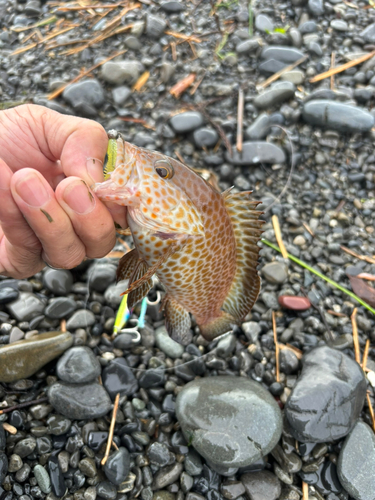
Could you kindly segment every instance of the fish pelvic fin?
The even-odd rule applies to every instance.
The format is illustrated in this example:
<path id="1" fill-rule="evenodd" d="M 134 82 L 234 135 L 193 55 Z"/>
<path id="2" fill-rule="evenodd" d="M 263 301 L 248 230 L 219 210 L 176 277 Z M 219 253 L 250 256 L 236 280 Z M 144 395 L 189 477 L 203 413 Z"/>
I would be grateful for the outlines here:
<path id="1" fill-rule="evenodd" d="M 224 311 L 220 311 L 218 316 L 199 326 L 202 336 L 207 340 L 211 341 L 217 337 L 233 329 L 233 327 L 239 323 L 237 319 L 230 314 Z"/>
<path id="2" fill-rule="evenodd" d="M 128 287 L 130 287 L 133 283 L 137 281 L 139 282 L 139 286 L 129 293 L 127 304 L 130 310 L 134 305 L 145 297 L 153 285 L 152 278 L 143 280 L 142 279 L 146 274 L 148 270 L 148 267 L 144 260 L 140 258 L 137 250 L 133 249 L 125 254 L 120 260 L 117 271 L 117 281 L 129 280 Z"/>
<path id="3" fill-rule="evenodd" d="M 171 338 L 180 344 L 187 345 L 191 342 L 192 338 L 191 327 L 191 321 L 189 312 L 175 300 L 167 296 L 164 302 L 165 323 L 167 331 Z"/>
<path id="4" fill-rule="evenodd" d="M 225 206 L 232 223 L 237 248 L 236 267 L 236 272 L 231 287 L 225 300 L 222 306 L 223 310 L 231 315 L 238 321 L 242 321 L 250 311 L 257 299 L 260 289 L 260 279 L 257 269 L 260 249 L 258 245 L 262 232 L 261 227 L 264 222 L 258 219 L 263 212 L 255 209 L 260 202 L 250 200 L 251 191 L 235 193 L 225 192 L 223 195 Z"/>

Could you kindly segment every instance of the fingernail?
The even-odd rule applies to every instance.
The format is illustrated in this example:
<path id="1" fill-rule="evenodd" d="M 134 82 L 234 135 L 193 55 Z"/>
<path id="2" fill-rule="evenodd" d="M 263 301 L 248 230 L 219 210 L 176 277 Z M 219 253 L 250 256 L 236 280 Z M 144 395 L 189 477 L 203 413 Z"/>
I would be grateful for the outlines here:
<path id="1" fill-rule="evenodd" d="M 99 159 L 95 158 L 87 158 L 86 163 L 87 172 L 94 182 L 102 182 L 104 178 L 103 173 L 103 163 L 104 162 Z"/>
<path id="2" fill-rule="evenodd" d="M 48 201 L 50 197 L 49 193 L 45 187 L 37 174 L 31 173 L 25 177 L 18 180 L 15 185 L 15 189 L 18 194 L 23 200 L 24 202 L 33 207 L 39 207 L 43 205 Z"/>
<path id="3" fill-rule="evenodd" d="M 93 195 L 84 181 L 76 181 L 67 187 L 64 192 L 63 197 L 64 200 L 71 209 L 75 212 L 81 215 L 86 214 L 91 212 L 95 206 L 95 199 Z"/>

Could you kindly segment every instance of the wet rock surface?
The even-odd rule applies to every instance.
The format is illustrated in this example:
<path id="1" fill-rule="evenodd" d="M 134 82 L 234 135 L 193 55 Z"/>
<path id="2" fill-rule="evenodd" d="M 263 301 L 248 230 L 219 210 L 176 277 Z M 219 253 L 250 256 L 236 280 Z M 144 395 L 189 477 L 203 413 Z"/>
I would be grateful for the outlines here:
<path id="1" fill-rule="evenodd" d="M 364 403 L 366 392 L 366 384 L 363 372 L 357 363 L 344 354 L 328 347 L 320 347 L 312 351 L 304 357 L 302 373 L 289 398 L 285 410 L 285 414 L 291 427 L 291 433 L 301 442 L 318 442 L 333 441 L 348 435 L 358 418 Z"/>

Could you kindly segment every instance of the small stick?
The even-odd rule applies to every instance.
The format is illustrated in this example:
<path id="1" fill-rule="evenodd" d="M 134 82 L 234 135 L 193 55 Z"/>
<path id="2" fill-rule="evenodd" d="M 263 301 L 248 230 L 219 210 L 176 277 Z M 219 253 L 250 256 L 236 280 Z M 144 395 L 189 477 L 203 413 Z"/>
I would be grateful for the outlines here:
<path id="1" fill-rule="evenodd" d="M 173 61 L 176 61 L 177 59 L 177 53 L 176 44 L 173 40 L 170 44 L 171 48 L 172 56 Z"/>
<path id="2" fill-rule="evenodd" d="M 302 492 L 303 496 L 302 500 L 309 500 L 308 489 L 308 484 L 303 481 L 302 484 Z"/>
<path id="3" fill-rule="evenodd" d="M 335 62 L 335 52 L 332 52 L 331 55 L 331 69 L 334 68 Z M 334 90 L 334 75 L 331 75 L 330 80 L 330 86 L 331 90 Z"/>
<path id="4" fill-rule="evenodd" d="M 279 347 L 277 337 L 276 320 L 275 311 L 272 311 L 272 317 L 273 331 L 275 347 L 276 367 L 276 381 L 278 382 L 280 381 L 279 362 Z"/>
<path id="5" fill-rule="evenodd" d="M 355 307 L 351 316 L 351 320 L 353 333 L 353 339 L 355 355 L 355 359 L 358 364 L 361 364 L 360 357 L 360 351 L 358 335 L 358 331 L 356 319 L 357 311 L 357 307 Z"/>
<path id="6" fill-rule="evenodd" d="M 334 311 L 334 310 L 329 309 L 328 308 L 327 313 L 336 317 L 346 317 L 346 314 Z"/>
<path id="7" fill-rule="evenodd" d="M 275 81 L 279 79 L 284 73 L 292 70 L 296 67 L 301 64 L 306 60 L 308 56 L 306 55 L 305 55 L 294 63 L 286 67 L 275 73 L 270 77 L 258 86 L 260 88 L 265 88 Z"/>
<path id="8" fill-rule="evenodd" d="M 206 74 L 206 72 L 204 72 L 203 76 L 197 81 L 193 87 L 190 92 L 190 95 L 194 95 L 196 91 L 202 82 Z"/>
<path id="9" fill-rule="evenodd" d="M 368 339 L 367 338 L 363 355 L 362 364 L 362 368 L 365 372 L 366 369 L 368 356 L 370 344 L 370 340 Z"/>
<path id="10" fill-rule="evenodd" d="M 145 71 L 138 79 L 136 83 L 134 85 L 132 90 L 134 91 L 138 91 L 139 92 L 144 85 L 145 85 L 149 78 L 150 74 L 150 72 L 149 71 Z"/>
<path id="11" fill-rule="evenodd" d="M 65 89 L 67 86 L 78 81 L 85 76 L 86 76 L 94 70 L 102 65 L 106 62 L 120 55 L 121 55 L 127 51 L 127 49 L 121 51 L 116 53 L 104 60 L 96 64 L 90 68 L 88 70 L 81 73 L 71 81 L 65 85 L 64 85 L 58 89 L 54 92 L 48 95 L 48 100 L 50 100 L 54 99 L 60 95 Z"/>
<path id="12" fill-rule="evenodd" d="M 299 360 L 302 359 L 303 355 L 302 351 L 295 347 L 290 344 L 286 344 L 278 343 L 280 350 L 287 349 L 294 352 L 294 353 Z"/>
<path id="13" fill-rule="evenodd" d="M 361 255 L 358 254 L 344 246 L 340 246 L 341 249 L 345 252 L 359 259 L 360 260 L 362 260 L 372 264 L 375 264 L 375 259 L 372 258 L 367 256 Z"/>
<path id="14" fill-rule="evenodd" d="M 375 417 L 373 408 L 371 402 L 369 393 L 367 393 L 366 398 L 367 396 L 367 401 L 371 418 L 372 422 L 373 431 L 375 432 Z"/>
<path id="15" fill-rule="evenodd" d="M 199 38 L 194 36 L 184 35 L 186 34 L 170 31 L 165 31 L 165 34 L 168 35 L 190 42 L 200 43 L 203 41 Z"/>
<path id="16" fill-rule="evenodd" d="M 9 413 L 15 410 L 34 405 L 34 404 L 38 404 L 43 403 L 48 401 L 48 398 L 46 397 L 26 402 L 10 407 L 0 410 L 0 415 L 4 414 L 5 413 Z"/>
<path id="17" fill-rule="evenodd" d="M 237 141 L 236 145 L 237 149 L 238 152 L 242 152 L 243 136 L 243 121 L 244 99 L 244 94 L 243 89 L 239 88 L 238 99 L 238 104 L 237 125 Z"/>
<path id="18" fill-rule="evenodd" d="M 170 94 L 174 96 L 174 97 L 178 99 L 181 95 L 184 92 L 194 83 L 196 76 L 195 72 L 186 77 L 175 84 L 170 90 Z"/>
<path id="19" fill-rule="evenodd" d="M 17 428 L 16 428 L 8 423 L 7 422 L 3 422 L 3 426 L 4 430 L 13 435 L 17 433 Z"/>
<path id="20" fill-rule="evenodd" d="M 309 80 L 311 84 L 322 80 L 331 76 L 342 72 L 352 67 L 362 63 L 373 57 L 375 55 L 375 51 L 373 51 L 352 61 L 350 61 L 335 68 L 333 68 L 327 71 L 315 76 Z"/>
<path id="21" fill-rule="evenodd" d="M 364 279 L 370 281 L 375 281 L 375 275 L 374 275 L 367 273 L 361 273 L 356 276 L 357 278 Z"/>
<path id="22" fill-rule="evenodd" d="M 109 454 L 111 446 L 113 439 L 114 430 L 116 419 L 117 412 L 119 403 L 120 394 L 119 392 L 116 396 L 113 409 L 111 422 L 109 432 L 108 439 L 106 447 L 105 454 L 101 462 L 101 465 L 104 466 L 109 456 Z"/>
<path id="23" fill-rule="evenodd" d="M 66 320 L 64 319 L 62 319 L 60 325 L 61 332 L 65 333 L 67 331 L 66 328 Z"/>
<path id="24" fill-rule="evenodd" d="M 179 152 L 180 151 L 176 150 L 174 152 L 177 157 L 181 163 L 185 164 L 186 166 L 186 163 L 182 156 Z"/>
<path id="25" fill-rule="evenodd" d="M 316 235 L 315 234 L 310 227 L 306 222 L 303 222 L 303 225 L 310 235 L 311 235 L 314 239 Z"/>
<path id="26" fill-rule="evenodd" d="M 272 217 L 272 221 L 275 234 L 278 245 L 281 251 L 282 255 L 284 259 L 288 259 L 288 254 L 286 250 L 285 246 L 283 242 L 280 228 L 279 221 L 277 215 L 273 215 Z"/>
<path id="27" fill-rule="evenodd" d="M 111 9 L 124 6 L 124 3 L 118 3 L 116 4 L 104 4 L 90 5 L 82 7 L 60 7 L 55 11 L 62 11 L 60 12 L 70 11 L 74 11 L 90 9 L 99 9 L 97 8 L 106 9 Z"/>

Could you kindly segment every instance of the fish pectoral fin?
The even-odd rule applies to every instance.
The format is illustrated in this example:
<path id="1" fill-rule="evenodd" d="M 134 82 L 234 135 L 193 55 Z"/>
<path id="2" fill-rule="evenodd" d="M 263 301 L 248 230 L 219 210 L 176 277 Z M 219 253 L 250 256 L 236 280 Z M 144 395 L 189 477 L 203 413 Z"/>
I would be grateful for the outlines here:
<path id="1" fill-rule="evenodd" d="M 128 288 L 123 294 L 130 294 L 134 290 L 139 287 L 145 282 L 151 279 L 159 267 L 167 261 L 177 250 L 181 245 L 179 241 L 176 241 L 171 244 L 168 249 L 152 266 L 147 269 L 147 265 L 142 259 L 141 263 L 142 262 L 146 268 L 144 274 L 140 276 L 136 277 L 135 273 L 131 277 Z"/>
<path id="2" fill-rule="evenodd" d="M 135 289 L 129 293 L 127 301 L 128 308 L 131 309 L 148 294 L 149 290 L 153 287 L 153 281 L 151 277 L 149 280 L 144 281 Z"/>
<path id="3" fill-rule="evenodd" d="M 116 281 L 118 282 L 124 280 L 129 280 L 136 267 L 140 262 L 138 251 L 136 249 L 132 249 L 132 250 L 128 252 L 120 259 L 117 270 L 116 275 Z"/>
<path id="4" fill-rule="evenodd" d="M 187 345 L 191 342 L 192 336 L 190 329 L 191 325 L 191 321 L 190 317 L 189 312 L 176 301 L 173 299 L 167 297 L 164 303 L 165 320 L 166 326 L 168 333 L 172 339 L 179 343 L 183 345 Z"/>
<path id="5" fill-rule="evenodd" d="M 121 235 L 126 236 L 131 236 L 132 234 L 130 228 L 123 229 L 119 228 L 116 228 L 116 232 Z"/>

